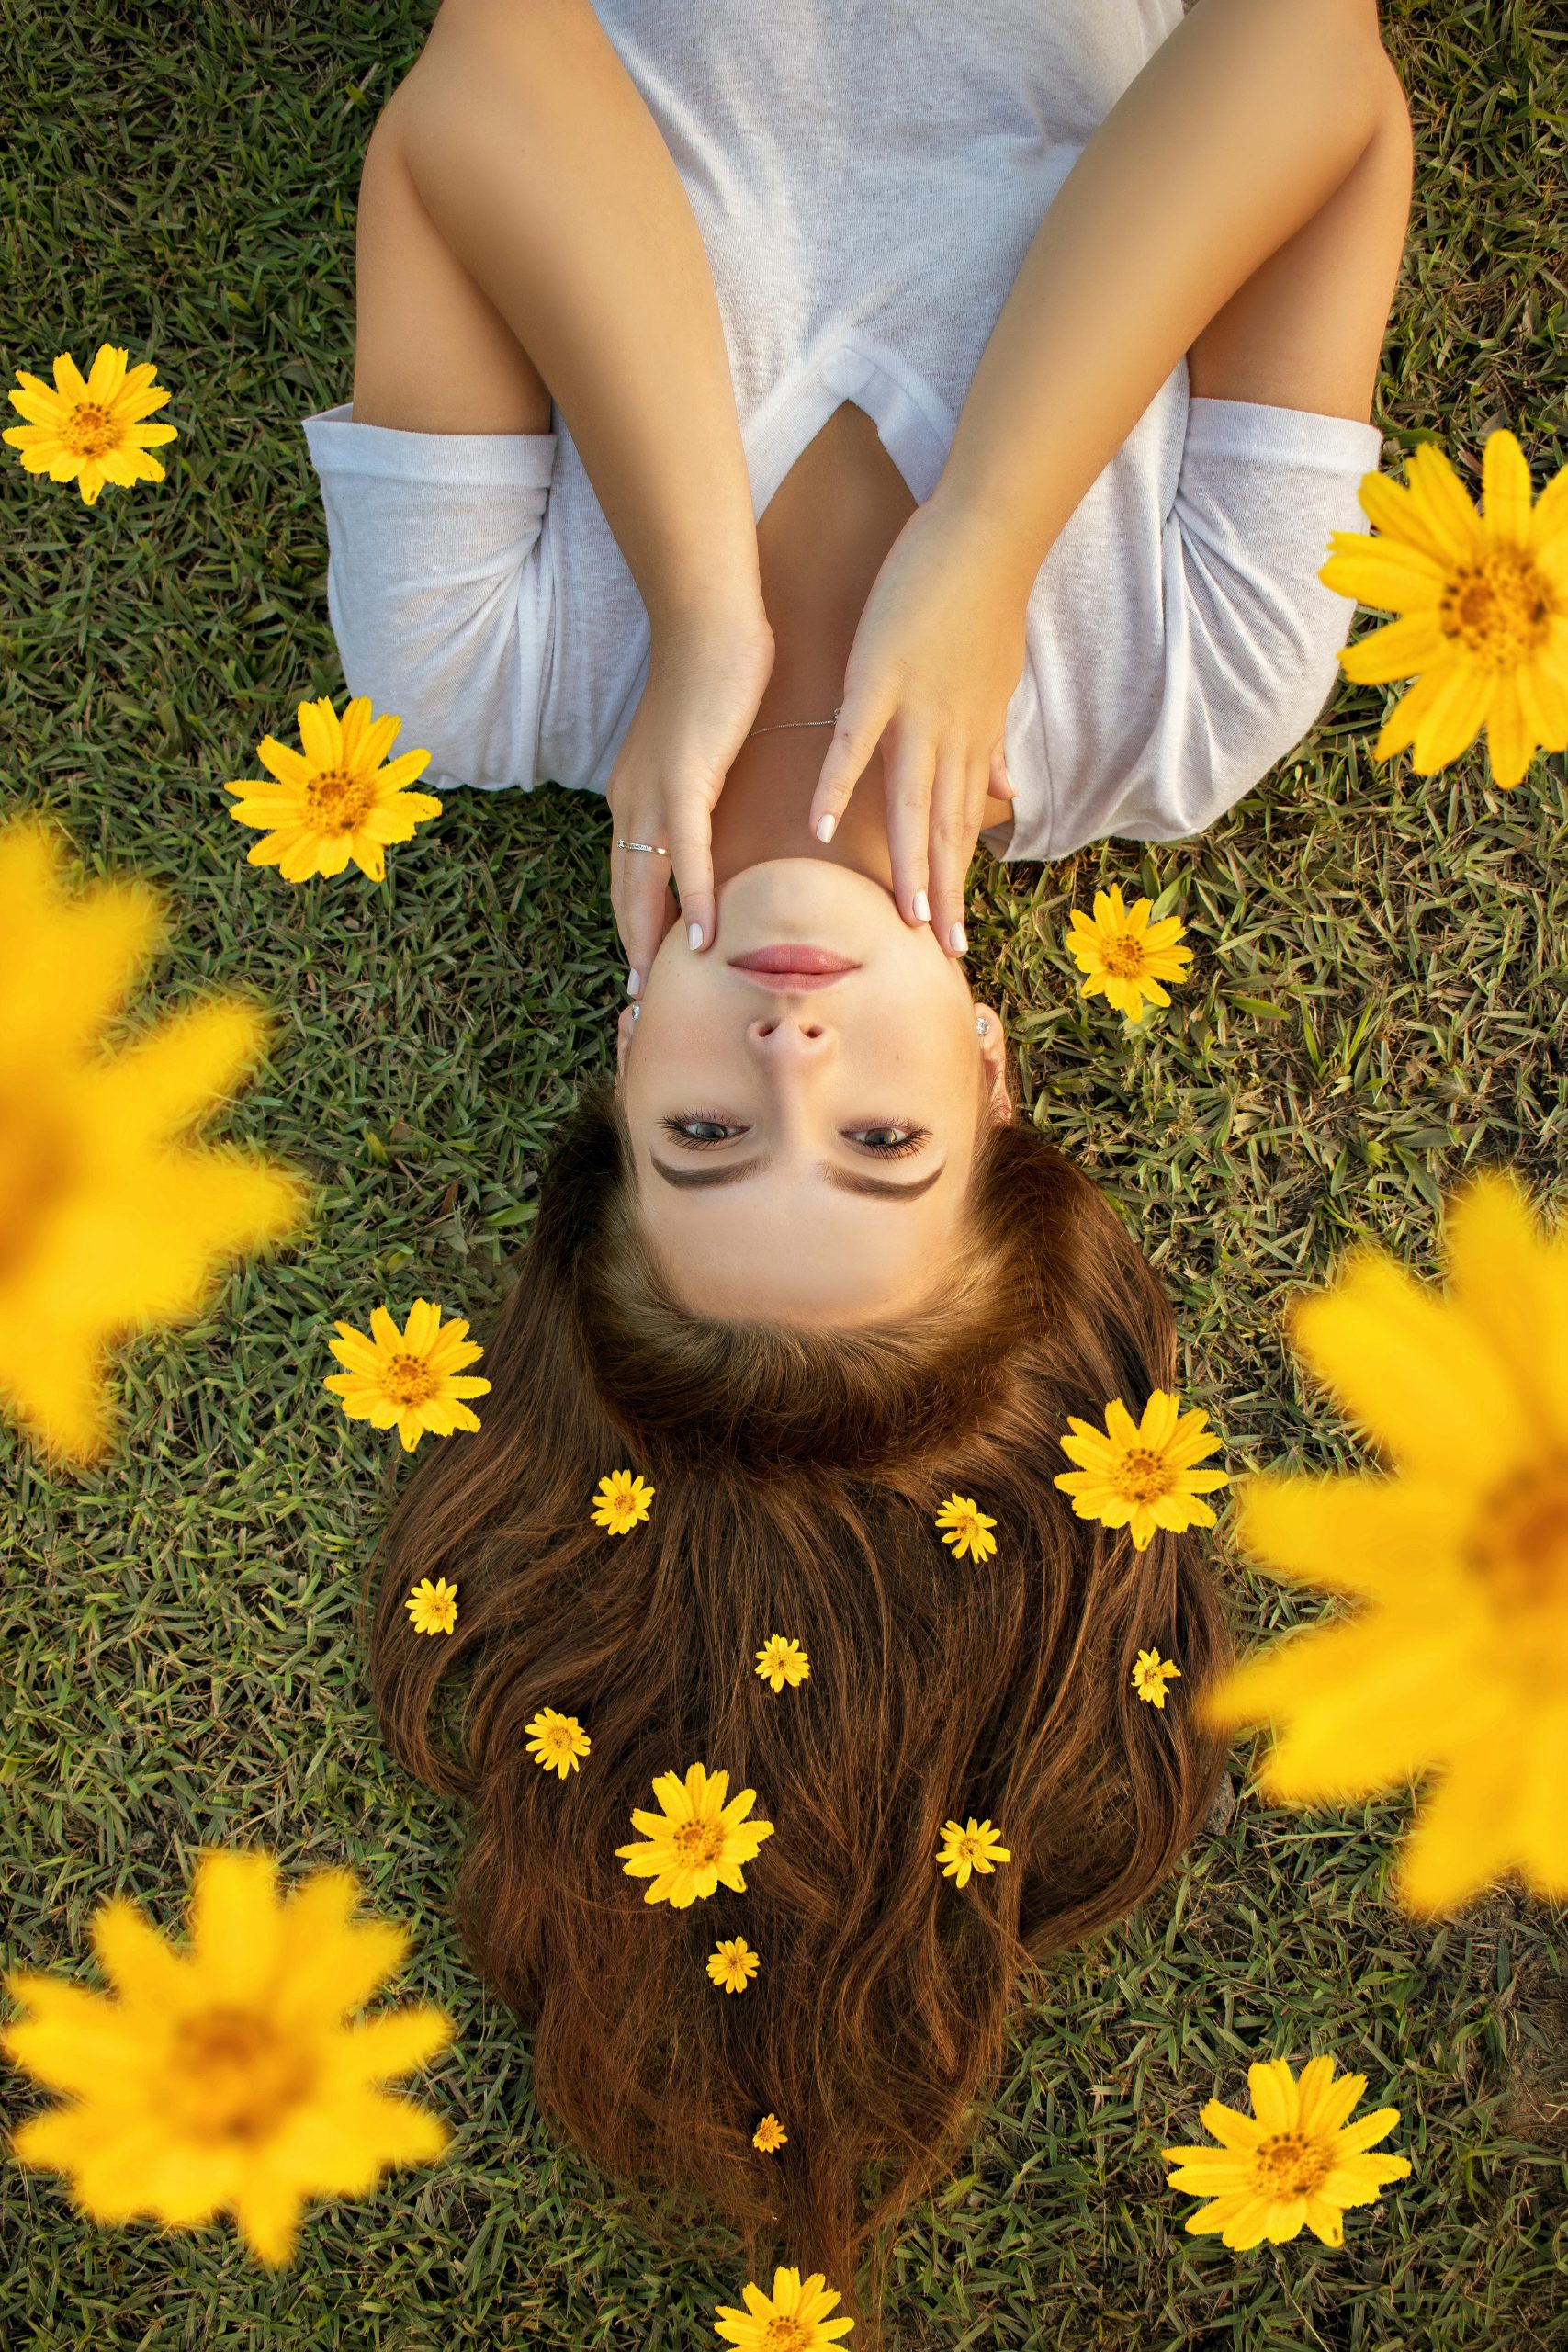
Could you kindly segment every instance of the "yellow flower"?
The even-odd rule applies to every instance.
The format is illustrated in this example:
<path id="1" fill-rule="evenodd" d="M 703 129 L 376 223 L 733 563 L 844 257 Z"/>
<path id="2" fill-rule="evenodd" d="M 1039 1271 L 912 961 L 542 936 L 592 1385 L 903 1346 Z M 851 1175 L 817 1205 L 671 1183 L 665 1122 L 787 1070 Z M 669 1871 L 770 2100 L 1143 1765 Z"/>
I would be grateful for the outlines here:
<path id="1" fill-rule="evenodd" d="M 711 1980 L 731 1995 L 746 1989 L 760 1964 L 759 1955 L 749 1948 L 742 1936 L 721 1941 L 706 1962 L 706 1969 Z"/>
<path id="2" fill-rule="evenodd" d="M 1374 2202 L 1382 2186 L 1410 2174 L 1408 2160 L 1365 2154 L 1400 2120 L 1397 2108 L 1382 2108 L 1347 2127 L 1347 2119 L 1367 2086 L 1363 2075 L 1346 2075 L 1335 2082 L 1333 2058 L 1322 2054 L 1307 2062 L 1298 2082 L 1285 2059 L 1249 2065 L 1248 2078 L 1255 2114 L 1250 2117 L 1213 2098 L 1202 2109 L 1201 2122 L 1221 2144 L 1162 2149 L 1162 2159 L 1179 2165 L 1166 2185 L 1212 2199 L 1185 2221 L 1188 2233 L 1218 2233 L 1234 2251 L 1292 2239 L 1306 2225 L 1327 2246 L 1343 2244 L 1343 2208 Z"/>
<path id="3" fill-rule="evenodd" d="M 776 2115 L 770 2110 L 761 2120 L 752 2139 L 752 2144 L 761 2153 L 774 2153 L 787 2143 L 788 2136 Z"/>
<path id="4" fill-rule="evenodd" d="M 378 1429 L 397 1425 L 404 1450 L 413 1451 L 424 1432 L 442 1435 L 479 1429 L 479 1418 L 460 1399 L 490 1391 L 488 1380 L 459 1375 L 461 1367 L 479 1358 L 483 1348 L 467 1340 L 468 1321 L 456 1317 L 443 1326 L 439 1306 L 417 1298 L 400 1331 L 384 1304 L 372 1310 L 370 1338 L 345 1321 L 335 1322 L 340 1337 L 328 1344 L 346 1373 L 324 1377 L 322 1385 L 340 1397 L 343 1412 L 351 1419 L 367 1419 Z"/>
<path id="5" fill-rule="evenodd" d="M 755 1654 L 756 1671 L 760 1677 L 770 1681 L 776 1695 L 786 1681 L 793 1687 L 807 1679 L 810 1673 L 809 1660 L 797 1640 L 775 1634 L 769 1637 L 761 1649 Z"/>
<path id="6" fill-rule="evenodd" d="M 999 1844 L 999 1836 L 988 1820 L 978 1822 L 971 1815 L 965 1827 L 952 1818 L 943 1825 L 942 1842 L 937 1854 L 943 1874 L 954 1878 L 959 1888 L 967 1884 L 971 1872 L 991 1873 L 998 1863 L 1011 1862 L 1011 1852 Z"/>
<path id="7" fill-rule="evenodd" d="M 1221 1439 L 1204 1429 L 1205 1411 L 1195 1408 L 1179 1417 L 1177 1397 L 1158 1388 L 1153 1392 L 1136 1427 L 1120 1396 L 1107 1406 L 1104 1431 L 1070 1414 L 1071 1435 L 1057 1440 L 1067 1457 L 1084 1467 L 1055 1477 L 1053 1485 L 1072 1496 L 1075 1515 L 1100 1520 L 1109 1529 L 1129 1524 L 1136 1550 L 1145 1550 L 1158 1527 L 1179 1532 L 1195 1524 L 1215 1525 L 1214 1512 L 1196 1497 L 1229 1484 L 1227 1473 L 1191 1467 L 1218 1446 Z"/>
<path id="8" fill-rule="evenodd" d="M 389 2165 L 434 2160 L 450 2135 L 434 2114 L 378 2086 L 423 2064 L 451 2039 L 450 2020 L 434 2007 L 409 2008 L 344 2022 L 404 1960 L 408 1930 L 389 1922 L 350 1923 L 360 1888 L 346 1870 L 318 1871 L 279 1903 L 274 1859 L 254 1853 L 204 1853 L 193 1880 L 190 1950 L 178 1953 L 126 1897 L 102 1905 L 91 1924 L 94 1945 L 113 1995 L 30 1972 L 7 1975 L 7 1990 L 33 2013 L 0 2034 L 8 2055 L 47 2086 L 74 2098 L 18 2125 L 13 2147 L 21 2162 L 69 2174 L 77 2205 L 93 2220 L 112 2224 L 146 2213 L 174 2228 L 195 2227 L 231 2209 L 254 2254 L 271 2266 L 290 2259 L 302 2203 L 312 2196 L 364 2198 Z"/>
<path id="9" fill-rule="evenodd" d="M 619 1470 L 600 1479 L 591 1516 L 594 1523 L 616 1535 L 623 1535 L 649 1516 L 649 1504 L 657 1490 L 628 1470 Z"/>
<path id="10" fill-rule="evenodd" d="M 1492 780 L 1504 791 L 1518 785 L 1538 749 L 1568 747 L 1568 468 L 1559 470 L 1532 511 L 1529 464 L 1513 432 L 1498 427 L 1488 435 L 1483 454 L 1482 510 L 1478 513 L 1445 453 L 1433 444 L 1419 445 L 1408 458 L 1406 488 L 1372 472 L 1362 479 L 1359 495 L 1363 510 L 1383 536 L 1336 531 L 1319 580 L 1337 592 L 1403 616 L 1342 651 L 1340 669 L 1358 683 L 1381 683 L 1417 675 L 1387 716 L 1373 748 L 1379 761 L 1410 746 L 1415 772 L 1425 775 L 1456 759 L 1485 728 Z"/>
<path id="11" fill-rule="evenodd" d="M 457 1586 L 439 1577 L 434 1584 L 426 1577 L 415 1585 L 405 1601 L 414 1632 L 423 1634 L 452 1634 L 457 1621 Z"/>
<path id="12" fill-rule="evenodd" d="M 826 2290 L 824 2274 L 813 2272 L 803 2282 L 798 2268 L 775 2267 L 771 2298 L 750 2280 L 742 2290 L 747 2309 L 717 2305 L 715 2334 L 742 2352 L 822 2352 L 847 2335 L 855 2324 L 849 2317 L 830 2322 L 825 2317 L 842 2298 L 838 2291 Z"/>
<path id="13" fill-rule="evenodd" d="M 103 1358 L 111 1341 L 189 1318 L 211 1294 L 221 1261 L 284 1235 L 300 1219 L 308 1194 L 295 1174 L 230 1148 L 181 1144 L 175 1138 L 210 1113 L 265 1048 L 265 1021 L 253 1006 L 226 999 L 184 1009 L 109 1052 L 99 1036 L 162 936 L 158 898 L 141 884 L 97 884 L 72 901 L 64 895 L 61 845 L 46 828 L 28 820 L 0 833 L 0 1399 L 51 1448 L 82 1460 L 102 1452 L 109 1434 Z"/>
<path id="14" fill-rule="evenodd" d="M 1511 1868 L 1547 1897 L 1568 1897 L 1568 1230 L 1549 1239 L 1534 1222 L 1527 1192 L 1511 1170 L 1489 1170 L 1444 1204 L 1450 1289 L 1441 1296 L 1378 1250 L 1358 1245 L 1328 1291 L 1297 1302 L 1289 1320 L 1293 1345 L 1372 1441 L 1398 1461 L 1396 1476 L 1252 1476 L 1239 1493 L 1238 1539 L 1276 1575 L 1371 1603 L 1352 1618 L 1298 1630 L 1246 1658 L 1200 1702 L 1215 1728 L 1282 1717 L 1287 1726 L 1259 1779 L 1265 1793 L 1285 1804 L 1339 1803 L 1401 1787 L 1427 1770 L 1445 1775 L 1438 1792 L 1418 1809 L 1397 1893 L 1416 1912 L 1447 1911 Z"/>
<path id="15" fill-rule="evenodd" d="M 668 1899 L 675 1908 L 689 1907 L 694 1899 L 710 1897 L 720 1882 L 736 1893 L 747 1891 L 740 1866 L 753 1859 L 774 1825 L 760 1819 L 747 1824 L 742 1817 L 755 1801 L 756 1791 L 746 1788 L 726 1805 L 728 1772 L 721 1770 L 710 1775 L 700 1761 L 690 1766 L 683 1781 L 674 1770 L 657 1777 L 652 1785 L 662 1811 L 634 1809 L 630 1818 L 649 1842 L 632 1842 L 615 1849 L 629 1876 L 654 1878 L 645 1894 L 645 1903 Z"/>
<path id="16" fill-rule="evenodd" d="M 1171 1001 L 1160 980 L 1185 981 L 1192 950 L 1174 944 L 1185 935 L 1185 926 L 1174 916 L 1150 924 L 1151 899 L 1143 896 L 1129 909 L 1124 907 L 1119 884 L 1109 890 L 1096 889 L 1092 922 L 1075 907 L 1065 944 L 1079 969 L 1089 975 L 1078 990 L 1082 998 L 1102 991 L 1111 1006 L 1135 1023 L 1144 1017 L 1145 1001 L 1163 1007 Z"/>
<path id="17" fill-rule="evenodd" d="M 532 1718 L 526 1727 L 526 1750 L 542 1769 L 557 1770 L 563 1781 L 581 1767 L 580 1758 L 590 1751 L 592 1743 L 577 1717 L 546 1706 Z"/>
<path id="18" fill-rule="evenodd" d="M 942 1542 L 953 1548 L 955 1557 L 963 1558 L 967 1554 L 978 1562 L 992 1556 L 998 1548 L 991 1532 L 997 1521 L 980 1511 L 974 1500 L 953 1493 L 935 1514 L 934 1524 L 942 1533 Z"/>
<path id="19" fill-rule="evenodd" d="M 1172 1661 L 1160 1659 L 1157 1648 L 1138 1651 L 1133 1676 L 1133 1684 L 1140 1698 L 1163 1710 L 1169 1679 L 1179 1679 L 1180 1670 Z"/>
<path id="20" fill-rule="evenodd" d="M 243 797 L 229 812 L 235 821 L 267 830 L 246 855 L 254 865 L 276 865 L 288 882 L 340 875 L 351 859 L 369 880 L 383 880 L 385 845 L 412 839 L 417 825 L 439 814 L 440 798 L 406 790 L 430 761 L 427 749 L 406 752 L 383 768 L 381 764 L 402 722 L 388 713 L 371 721 L 369 697 L 350 699 L 341 721 L 329 696 L 299 704 L 297 717 L 304 755 L 266 735 L 256 751 L 274 780 L 246 779 L 225 783 L 223 789 Z"/>
<path id="21" fill-rule="evenodd" d="M 106 482 L 130 487 L 139 480 L 163 481 L 166 469 L 146 452 L 178 436 L 175 426 L 141 422 L 173 396 L 167 388 L 152 389 L 157 366 L 144 362 L 127 371 L 128 350 L 102 344 L 85 381 L 70 355 L 58 355 L 53 361 L 54 387 L 20 368 L 16 371 L 24 390 L 9 390 L 6 397 L 28 423 L 6 430 L 0 438 L 18 449 L 24 468 L 33 474 L 46 470 L 57 483 L 75 479 L 85 503 L 95 504 Z"/>

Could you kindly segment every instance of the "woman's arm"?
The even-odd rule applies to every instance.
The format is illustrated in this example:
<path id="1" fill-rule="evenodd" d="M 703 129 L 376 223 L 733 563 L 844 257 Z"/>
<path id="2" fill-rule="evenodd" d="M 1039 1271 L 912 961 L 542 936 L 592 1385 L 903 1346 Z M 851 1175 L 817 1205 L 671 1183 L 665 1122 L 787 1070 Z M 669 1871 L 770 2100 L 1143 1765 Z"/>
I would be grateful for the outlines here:
<path id="1" fill-rule="evenodd" d="M 1055 537 L 1190 346 L 1203 353 L 1199 390 L 1224 397 L 1287 399 L 1279 366 L 1266 373 L 1269 393 L 1246 390 L 1244 315 L 1280 318 L 1286 275 L 1301 276 L 1301 247 L 1381 137 L 1387 155 L 1392 66 L 1380 40 L 1374 0 L 1197 0 L 1087 143 L 1039 229 L 976 368 L 932 503 L 980 529 L 987 559 L 1025 598 Z M 1380 172 L 1381 232 L 1369 256 L 1347 250 L 1347 217 L 1339 217 L 1337 263 L 1348 282 L 1348 311 L 1364 335 L 1375 309 L 1380 344 L 1398 266 L 1386 219 L 1390 173 Z M 1328 324 L 1323 300 L 1315 305 L 1320 331 Z"/>

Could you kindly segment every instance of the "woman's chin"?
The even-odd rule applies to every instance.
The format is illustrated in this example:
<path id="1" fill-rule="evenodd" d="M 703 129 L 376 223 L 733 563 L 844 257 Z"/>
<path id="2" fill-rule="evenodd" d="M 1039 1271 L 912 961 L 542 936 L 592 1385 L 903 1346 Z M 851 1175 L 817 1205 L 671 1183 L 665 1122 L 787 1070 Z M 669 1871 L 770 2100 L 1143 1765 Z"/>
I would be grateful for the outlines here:
<path id="1" fill-rule="evenodd" d="M 745 929 L 748 945 L 797 941 L 836 944 L 821 934 L 821 924 L 848 922 L 861 928 L 869 922 L 900 922 L 891 893 L 883 884 L 859 871 L 830 859 L 807 855 L 775 858 L 749 866 L 717 886 L 717 944 L 724 945 L 727 930 Z"/>

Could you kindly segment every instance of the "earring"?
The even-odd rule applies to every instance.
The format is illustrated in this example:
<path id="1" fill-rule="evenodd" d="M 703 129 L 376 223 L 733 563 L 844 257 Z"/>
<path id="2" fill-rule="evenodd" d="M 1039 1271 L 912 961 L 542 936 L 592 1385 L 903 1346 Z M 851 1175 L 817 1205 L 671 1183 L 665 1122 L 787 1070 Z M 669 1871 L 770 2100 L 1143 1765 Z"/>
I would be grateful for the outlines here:
<path id="1" fill-rule="evenodd" d="M 632 1006 L 632 1020 L 634 1026 L 640 1015 L 641 1005 L 639 1001 Z"/>
<path id="2" fill-rule="evenodd" d="M 976 1026 L 977 1034 L 984 1035 L 988 1028 L 988 1020 L 982 1015 L 976 1018 Z"/>

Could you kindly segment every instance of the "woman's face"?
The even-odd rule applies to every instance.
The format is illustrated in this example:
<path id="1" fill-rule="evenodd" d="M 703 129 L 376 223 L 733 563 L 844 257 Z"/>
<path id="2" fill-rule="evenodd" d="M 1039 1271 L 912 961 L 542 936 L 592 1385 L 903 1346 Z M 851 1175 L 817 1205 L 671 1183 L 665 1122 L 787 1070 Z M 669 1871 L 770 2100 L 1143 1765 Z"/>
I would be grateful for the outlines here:
<path id="1" fill-rule="evenodd" d="M 642 1228 L 664 1278 L 689 1310 L 726 1319 L 761 1318 L 814 1326 L 897 1319 L 941 1295 L 983 1122 L 1009 1116 L 1003 1043 L 996 1013 L 972 1000 L 960 965 L 942 953 L 928 926 L 907 926 L 886 888 L 853 869 L 809 858 L 778 858 L 750 866 L 719 886 L 715 942 L 694 955 L 678 922 L 667 933 L 643 989 L 635 1025 L 630 1006 L 621 1016 L 618 1091 L 632 1141 Z M 789 948 L 817 949 L 848 967 L 824 974 L 747 968 L 739 960 Z"/>

